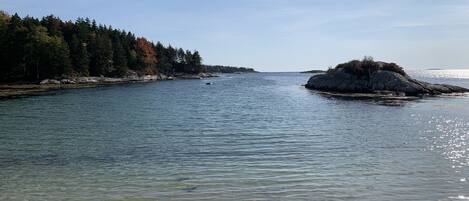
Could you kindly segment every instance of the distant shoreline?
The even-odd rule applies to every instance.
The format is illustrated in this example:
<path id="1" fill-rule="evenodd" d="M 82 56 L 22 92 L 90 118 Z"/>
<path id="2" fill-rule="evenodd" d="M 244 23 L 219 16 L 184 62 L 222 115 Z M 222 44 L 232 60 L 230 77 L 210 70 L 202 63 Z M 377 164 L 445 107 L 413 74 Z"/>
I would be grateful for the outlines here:
<path id="1" fill-rule="evenodd" d="M 324 73 L 327 71 L 323 70 L 311 70 L 309 71 L 303 71 L 299 73 Z"/>

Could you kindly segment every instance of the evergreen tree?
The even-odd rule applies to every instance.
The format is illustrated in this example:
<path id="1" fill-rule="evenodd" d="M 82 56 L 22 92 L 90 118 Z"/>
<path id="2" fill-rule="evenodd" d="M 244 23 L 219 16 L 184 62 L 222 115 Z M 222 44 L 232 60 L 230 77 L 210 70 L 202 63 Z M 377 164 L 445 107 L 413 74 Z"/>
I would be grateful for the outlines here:
<path id="1" fill-rule="evenodd" d="M 107 75 L 114 70 L 113 67 L 113 53 L 111 41 L 107 35 L 102 35 L 98 34 L 96 37 L 95 42 L 95 54 L 93 55 L 92 62 L 93 66 L 90 70 L 91 75 L 99 76 L 103 75 L 103 76 Z"/>
<path id="2" fill-rule="evenodd" d="M 63 22 L 58 18 L 52 15 L 51 15 L 44 17 L 41 21 L 41 23 L 47 30 L 50 36 L 62 36 L 61 27 L 61 26 Z"/>
<path id="3" fill-rule="evenodd" d="M 181 48 L 180 47 L 177 51 L 177 63 L 182 64 L 184 65 L 185 63 L 185 51 Z"/>
<path id="4" fill-rule="evenodd" d="M 137 70 L 138 68 L 138 64 L 137 53 L 135 49 L 136 39 L 134 35 L 130 32 L 124 33 L 126 32 L 123 32 L 121 37 L 123 38 L 122 43 L 127 55 L 128 64 L 127 64 L 129 68 L 133 70 Z"/>
<path id="5" fill-rule="evenodd" d="M 90 23 L 89 25 L 89 20 L 87 21 L 81 18 L 80 18 L 76 21 L 75 26 L 75 31 L 78 38 L 81 42 L 85 43 L 89 43 L 90 41 L 91 27 Z"/>
<path id="6" fill-rule="evenodd" d="M 2 50 L 2 73 L 1 77 L 6 81 L 11 81 L 20 80 L 24 79 L 26 68 L 25 64 L 27 52 L 26 46 L 28 43 L 28 30 L 23 26 L 22 19 L 15 13 L 10 19 L 4 35 L 4 42 Z"/>
<path id="7" fill-rule="evenodd" d="M 159 42 L 157 42 L 157 43 L 154 47 L 157 59 L 158 60 L 157 65 L 157 70 L 158 68 L 160 72 L 168 74 L 174 74 L 174 70 L 172 65 L 168 57 L 167 56 L 165 47 Z"/>
<path id="8" fill-rule="evenodd" d="M 192 60 L 193 64 L 192 64 L 194 67 L 194 73 L 198 73 L 203 72 L 202 65 L 202 59 L 198 51 L 195 51 L 192 56 Z"/>
<path id="9" fill-rule="evenodd" d="M 71 45 L 70 50 L 71 48 L 71 59 L 74 70 L 78 73 L 82 75 L 88 75 L 89 73 L 89 65 L 90 61 L 89 56 L 86 45 L 86 43 L 80 41 L 76 35 L 73 35 L 72 38 Z"/>
<path id="10" fill-rule="evenodd" d="M 177 50 L 170 45 L 166 48 L 165 54 L 167 59 L 170 64 L 171 68 L 175 68 L 176 73 L 177 72 L 180 72 L 178 68 L 177 57 Z"/>
<path id="11" fill-rule="evenodd" d="M 185 51 L 181 48 L 179 48 L 176 53 L 177 57 L 176 63 L 175 65 L 176 71 L 180 72 L 184 72 L 185 71 L 186 59 Z"/>
<path id="12" fill-rule="evenodd" d="M 168 57 L 172 63 L 177 63 L 177 52 L 176 48 L 173 48 L 170 44 L 167 49 L 167 55 Z"/>
<path id="13" fill-rule="evenodd" d="M 126 53 L 123 47 L 119 38 L 117 38 L 114 40 L 113 47 L 114 51 L 113 58 L 113 62 L 115 69 L 115 75 L 122 76 L 126 74 L 128 69 L 127 64 L 127 58 Z"/>
<path id="14" fill-rule="evenodd" d="M 0 81 L 7 79 L 5 78 L 6 74 L 8 70 L 6 62 L 7 58 L 7 33 L 8 25 L 10 21 L 10 16 L 6 13 L 2 11 L 0 11 Z"/>
<path id="15" fill-rule="evenodd" d="M 193 57 L 192 56 L 192 52 L 188 50 L 186 50 L 185 56 L 185 60 L 186 62 L 184 66 L 184 72 L 188 73 L 192 73 L 196 70 L 194 70 L 193 60 L 192 62 Z"/>
<path id="16" fill-rule="evenodd" d="M 52 69 L 49 73 L 39 78 L 42 79 L 57 76 L 61 76 L 70 74 L 72 69 L 70 59 L 70 53 L 69 48 L 66 42 L 61 38 L 56 36 L 52 36 L 46 45 L 46 48 L 48 48 L 47 54 L 44 64 L 42 68 L 48 69 L 48 68 Z"/>

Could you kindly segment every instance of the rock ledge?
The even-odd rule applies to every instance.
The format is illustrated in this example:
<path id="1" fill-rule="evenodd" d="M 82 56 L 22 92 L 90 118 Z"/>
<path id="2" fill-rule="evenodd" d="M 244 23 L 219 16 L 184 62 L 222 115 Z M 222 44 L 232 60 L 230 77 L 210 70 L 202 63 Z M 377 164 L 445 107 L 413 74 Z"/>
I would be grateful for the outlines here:
<path id="1" fill-rule="evenodd" d="M 364 75 L 358 75 L 347 71 L 352 71 L 350 70 L 339 66 L 323 74 L 314 75 L 310 78 L 305 86 L 306 88 L 316 90 L 328 92 L 353 93 L 371 93 L 380 94 L 384 93 L 396 96 L 411 96 L 434 95 L 453 93 L 462 93 L 469 92 L 469 89 L 457 86 L 442 84 L 433 84 L 413 79 L 404 72 L 396 72 L 389 70 L 384 70 L 380 66 L 387 63 L 382 62 L 378 63 L 376 61 L 377 65 L 372 72 L 367 69 L 368 73 Z"/>

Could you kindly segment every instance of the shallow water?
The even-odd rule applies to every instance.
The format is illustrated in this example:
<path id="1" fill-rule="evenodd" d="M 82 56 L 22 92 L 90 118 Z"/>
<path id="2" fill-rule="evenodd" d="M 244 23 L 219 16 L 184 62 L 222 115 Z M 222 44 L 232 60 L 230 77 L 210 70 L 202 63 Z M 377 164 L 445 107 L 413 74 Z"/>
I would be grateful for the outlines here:
<path id="1" fill-rule="evenodd" d="M 454 200 L 469 199 L 469 97 L 440 97 L 389 105 L 374 101 L 356 100 L 344 100 L 324 97 L 301 87 L 311 74 L 287 73 L 259 73 L 261 74 L 227 75 L 212 79 L 213 85 L 205 85 L 206 80 L 189 80 L 123 85 L 89 89 L 69 90 L 50 95 L 0 101 L 0 200 L 264 200 Z M 430 71 L 414 71 L 413 76 L 427 81 L 454 84 L 469 87 L 469 79 L 449 73 L 443 74 Z"/>

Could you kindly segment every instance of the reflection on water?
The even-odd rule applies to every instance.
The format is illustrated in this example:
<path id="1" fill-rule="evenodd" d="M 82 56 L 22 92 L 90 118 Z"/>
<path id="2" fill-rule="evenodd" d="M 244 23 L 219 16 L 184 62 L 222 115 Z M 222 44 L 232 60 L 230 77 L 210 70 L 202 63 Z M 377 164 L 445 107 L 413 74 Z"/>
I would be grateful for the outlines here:
<path id="1" fill-rule="evenodd" d="M 307 81 L 309 75 L 296 73 L 263 73 L 257 74 L 223 76 L 210 80 L 214 85 L 205 85 L 206 81 L 194 80 L 173 81 L 105 87 L 61 92 L 53 96 L 43 96 L 0 101 L 0 200 L 239 200 L 456 200 L 467 199 L 469 195 L 469 155 L 467 141 L 469 129 L 469 97 L 439 97 L 407 102 L 395 108 L 368 100 L 345 100 L 320 96 L 300 86 Z M 469 87 L 468 79 L 419 75 L 423 80 L 449 83 Z"/>
<path id="2" fill-rule="evenodd" d="M 452 70 L 418 70 L 410 71 L 410 74 L 419 76 L 420 77 L 434 78 L 441 79 L 447 79 L 445 78 L 452 79 L 469 79 L 469 69 L 454 69 Z"/>
<path id="3" fill-rule="evenodd" d="M 343 93 L 330 93 L 313 90 L 309 91 L 313 95 L 321 96 L 328 99 L 335 100 L 358 102 L 356 101 L 372 104 L 388 106 L 405 106 L 411 104 L 416 103 L 420 101 L 421 97 L 409 97 L 387 96 L 377 96 L 373 94 L 361 94 L 359 95 Z"/>
<path id="4" fill-rule="evenodd" d="M 426 132 L 430 133 L 431 138 L 427 140 L 431 142 L 430 148 L 439 150 L 445 157 L 453 163 L 453 168 L 460 168 L 465 166 L 469 166 L 469 146 L 468 142 L 469 134 L 469 122 L 465 119 L 453 118 L 449 118 L 441 116 L 433 117 L 428 123 L 433 125 L 435 129 L 427 130 Z"/>

